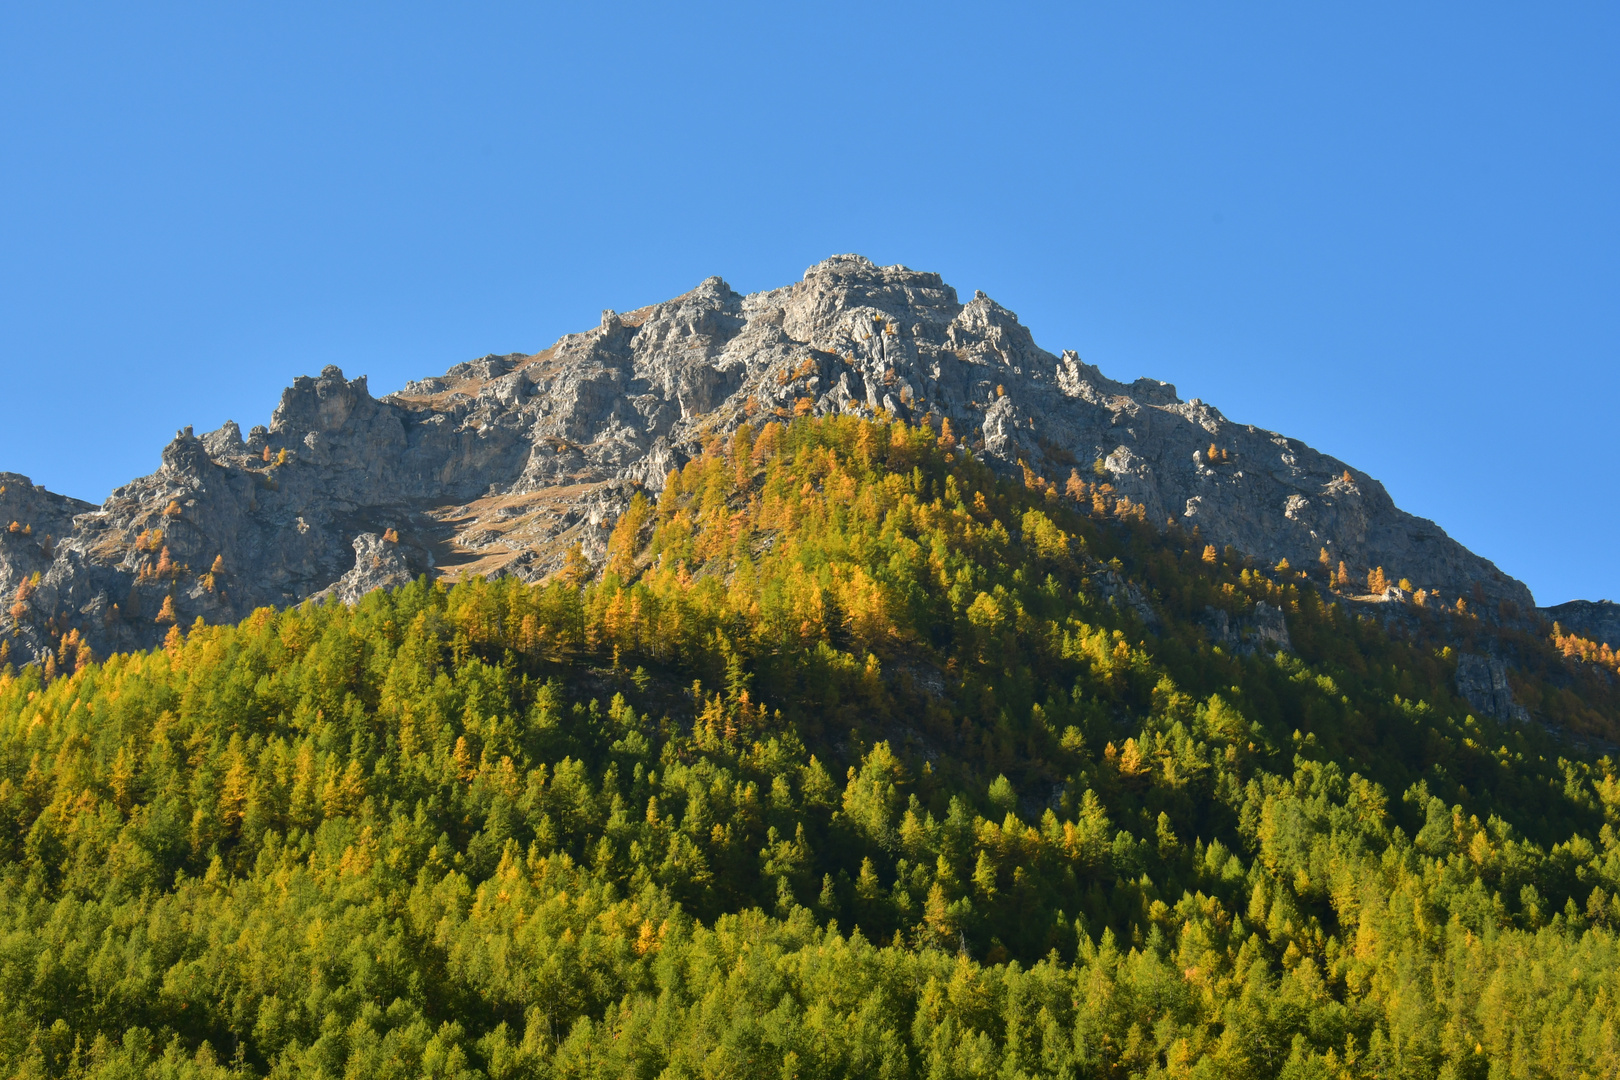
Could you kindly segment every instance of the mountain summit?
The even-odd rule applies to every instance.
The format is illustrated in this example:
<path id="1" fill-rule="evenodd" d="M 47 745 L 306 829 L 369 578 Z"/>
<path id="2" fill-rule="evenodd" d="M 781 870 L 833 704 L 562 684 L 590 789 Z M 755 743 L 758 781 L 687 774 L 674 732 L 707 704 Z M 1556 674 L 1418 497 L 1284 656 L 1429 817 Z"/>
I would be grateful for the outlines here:
<path id="1" fill-rule="evenodd" d="M 623 314 L 605 310 L 599 325 L 532 355 L 487 356 L 379 399 L 336 367 L 293 381 L 268 424 L 243 435 L 234 421 L 199 438 L 187 427 L 163 450 L 161 469 L 119 488 L 99 507 L 55 496 L 12 474 L 0 474 L 0 517 L 19 524 L 0 534 L 0 633 L 37 656 L 72 628 L 99 653 L 154 644 L 174 622 L 237 620 L 258 606 L 292 603 L 323 592 L 346 599 L 418 576 L 514 575 L 533 581 L 559 569 L 571 548 L 600 560 L 610 528 L 637 488 L 658 492 L 673 469 L 742 424 L 834 413 L 886 414 L 944 429 L 980 459 L 1038 485 L 1101 485 L 1161 528 L 1171 521 L 1268 563 L 1345 565 L 1361 577 L 1374 567 L 1452 602 L 1461 596 L 1509 612 L 1533 608 L 1530 590 L 1426 521 L 1399 510 L 1377 480 L 1292 438 L 1227 419 L 1214 407 L 1153 379 L 1115 382 L 1068 350 L 1055 354 L 1040 347 L 1014 314 L 980 292 L 965 303 L 939 276 L 843 254 L 816 264 L 794 285 L 744 296 L 714 276 L 680 297 Z"/>

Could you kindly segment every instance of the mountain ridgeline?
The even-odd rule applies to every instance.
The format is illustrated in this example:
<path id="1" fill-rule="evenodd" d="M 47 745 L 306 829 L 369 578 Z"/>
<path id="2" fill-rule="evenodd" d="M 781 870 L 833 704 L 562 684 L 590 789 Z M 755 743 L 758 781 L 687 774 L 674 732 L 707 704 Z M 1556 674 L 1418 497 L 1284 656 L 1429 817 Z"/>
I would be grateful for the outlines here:
<path id="1" fill-rule="evenodd" d="M 115 491 L 99 508 L 50 495 L 17 476 L 0 477 L 0 517 L 31 532 L 0 535 L 0 628 L 23 654 L 41 659 L 72 629 L 99 654 L 156 644 L 172 623 L 236 621 L 260 606 L 289 604 L 329 589 L 347 597 L 418 575 L 512 574 L 533 582 L 555 571 L 574 544 L 599 559 L 608 529 L 637 489 L 656 494 L 668 473 L 744 423 L 806 415 L 883 414 L 951 428 L 982 460 L 1015 477 L 1024 467 L 1061 484 L 1076 470 L 1088 483 L 1101 473 L 1157 526 L 1173 521 L 1264 562 L 1314 568 L 1323 551 L 1362 581 L 1380 566 L 1392 585 L 1405 578 L 1437 598 L 1524 614 L 1534 610 L 1530 591 L 1447 537 L 1438 526 L 1400 511 L 1377 481 L 1290 438 L 1225 419 L 1215 408 L 1150 378 L 1118 384 L 1074 356 L 1043 351 L 1013 314 L 980 293 L 964 305 L 938 276 L 842 255 L 812 267 L 796 285 L 743 297 L 714 277 L 686 295 L 624 315 L 604 311 L 600 326 L 531 356 L 489 356 L 380 399 L 336 368 L 293 382 L 269 422 L 243 435 L 234 422 L 199 438 L 186 429 L 162 452 L 162 468 Z"/>
<path id="2" fill-rule="evenodd" d="M 1537 613 L 1524 587 L 1392 505 L 1374 481 L 1283 437 L 1238 426 L 1159 383 L 1120 384 L 1036 348 L 1010 314 L 981 298 L 961 306 L 936 277 L 846 257 L 820 264 L 793 288 L 739 298 L 717 281 L 528 357 L 487 358 L 379 401 L 335 371 L 293 385 L 268 428 L 177 437 L 159 470 L 93 509 L 1 476 L 10 619 L 0 660 L 0 1061 L 8 1074 L 57 1077 L 1493 1077 L 1620 1076 L 1620 768 L 1620 688 L 1605 603 Z"/>

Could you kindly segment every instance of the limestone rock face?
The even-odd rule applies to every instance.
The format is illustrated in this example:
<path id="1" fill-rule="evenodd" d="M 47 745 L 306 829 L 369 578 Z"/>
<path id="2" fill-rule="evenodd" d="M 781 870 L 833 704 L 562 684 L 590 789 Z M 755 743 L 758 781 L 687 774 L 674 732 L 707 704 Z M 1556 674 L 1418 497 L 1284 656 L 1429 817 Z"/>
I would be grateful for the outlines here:
<path id="1" fill-rule="evenodd" d="M 52 493 L 31 483 L 28 478 L 14 473 L 0 472 L 0 640 L 11 627 L 31 627 L 51 614 L 37 602 L 38 590 L 33 578 L 50 570 L 56 557 L 58 542 L 72 533 L 74 516 L 94 509 L 93 505 Z"/>
<path id="2" fill-rule="evenodd" d="M 1283 435 L 1227 420 L 1217 409 L 1151 378 L 1117 383 L 1072 353 L 1045 351 L 1012 313 L 981 293 L 965 302 L 939 276 L 848 255 L 827 259 L 784 288 L 743 296 L 714 276 L 681 297 L 625 314 L 605 311 L 597 327 L 565 336 L 539 354 L 488 355 L 379 399 L 335 367 L 293 381 L 268 422 L 243 436 L 235 422 L 200 437 L 184 428 L 164 450 L 161 469 L 115 490 L 99 508 L 63 499 L 1 474 L 0 516 L 33 522 L 29 538 L 0 537 L 0 636 L 11 634 L 25 650 L 46 648 L 45 624 L 77 627 L 98 653 L 160 641 L 165 598 L 181 621 L 239 619 L 257 606 L 291 603 L 322 593 L 346 598 L 418 573 L 547 575 L 574 544 L 599 557 L 612 524 L 638 485 L 654 492 L 712 436 L 794 414 L 884 411 L 914 421 L 948 419 L 956 435 L 987 461 L 1017 476 L 1023 466 L 1061 484 L 1074 469 L 1093 481 L 1100 469 L 1158 525 L 1172 519 L 1270 563 L 1314 564 L 1323 548 L 1358 574 L 1378 565 L 1450 601 L 1459 596 L 1532 607 L 1530 591 L 1426 521 L 1399 510 L 1377 480 Z M 8 614 L 21 580 L 37 572 L 24 618 Z"/>
<path id="3" fill-rule="evenodd" d="M 1234 617 L 1224 610 L 1212 607 L 1206 608 L 1204 623 L 1209 633 L 1211 641 L 1233 651 L 1250 653 L 1261 651 L 1268 655 L 1281 651 L 1292 652 L 1285 614 L 1281 609 L 1259 600 L 1247 618 Z"/>
<path id="4" fill-rule="evenodd" d="M 1506 663 L 1500 657 L 1461 652 L 1458 656 L 1455 680 L 1459 696 L 1485 715 L 1499 720 L 1526 723 L 1531 719 L 1527 709 L 1514 701 L 1508 676 Z"/>
<path id="5" fill-rule="evenodd" d="M 354 566 L 328 588 L 316 596 L 320 598 L 331 597 L 352 605 L 372 590 L 394 588 L 416 580 L 421 564 L 408 549 L 403 551 L 391 534 L 380 535 L 368 532 L 359 534 L 352 542 L 356 557 Z"/>

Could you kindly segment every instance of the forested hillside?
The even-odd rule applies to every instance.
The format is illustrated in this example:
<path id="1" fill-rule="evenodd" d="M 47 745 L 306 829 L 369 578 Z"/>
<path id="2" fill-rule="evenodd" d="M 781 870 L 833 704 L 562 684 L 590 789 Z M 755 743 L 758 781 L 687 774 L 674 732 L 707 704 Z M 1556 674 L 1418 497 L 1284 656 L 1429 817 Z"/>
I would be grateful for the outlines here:
<path id="1" fill-rule="evenodd" d="M 1620 734 L 1620 697 L 1607 666 L 1556 637 L 1505 633 L 1450 605 L 1408 606 L 1388 625 L 1339 595 L 1341 568 L 1265 566 L 1153 522 L 1114 491 L 1102 463 L 1009 483 L 932 426 L 810 416 L 721 439 L 621 517 L 601 568 L 577 556 L 552 582 L 418 583 L 360 601 L 258 611 L 239 625 L 174 628 L 162 649 L 99 659 L 69 634 L 50 663 L 0 673 L 0 1062 L 19 1076 L 956 1077 L 1595 1077 L 1620 1075 L 1620 781 L 1601 749 Z M 1456 650 L 1487 636 L 1514 653 L 1537 722 L 1518 727 L 1475 716 L 1453 693 Z M 1274 608 L 1286 618 L 1286 637 L 1252 632 Z"/>

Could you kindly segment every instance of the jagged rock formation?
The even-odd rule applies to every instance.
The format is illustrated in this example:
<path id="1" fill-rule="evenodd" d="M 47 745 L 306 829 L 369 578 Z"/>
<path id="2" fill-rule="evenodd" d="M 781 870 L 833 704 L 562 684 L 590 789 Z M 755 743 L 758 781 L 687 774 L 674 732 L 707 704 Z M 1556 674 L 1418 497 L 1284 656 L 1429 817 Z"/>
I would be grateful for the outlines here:
<path id="1" fill-rule="evenodd" d="M 356 555 L 355 565 L 332 585 L 316 595 L 318 599 L 330 597 L 353 605 L 368 593 L 378 589 L 396 588 L 416 580 L 415 566 L 407 553 L 401 551 L 397 540 L 389 534 L 381 535 L 367 532 L 356 537 L 353 544 Z"/>
<path id="2" fill-rule="evenodd" d="M 713 277 L 681 297 L 624 315 L 604 311 L 600 325 L 533 355 L 487 356 L 378 400 L 335 367 L 293 381 L 267 427 L 253 427 L 245 439 L 234 422 L 199 438 L 186 428 L 164 449 L 161 469 L 118 489 L 99 508 L 50 495 L 15 476 L 0 499 L 0 513 L 32 526 L 30 537 L 0 537 L 0 631 L 38 655 L 55 632 L 74 626 L 98 652 L 147 645 L 162 637 L 168 618 L 221 620 L 320 594 L 348 598 L 414 574 L 510 573 L 534 580 L 554 570 L 572 544 L 599 555 L 612 522 L 638 485 L 657 492 L 668 472 L 738 425 L 807 413 L 884 410 L 912 420 L 947 420 L 976 453 L 1016 474 L 1021 465 L 1054 480 L 1102 472 L 1158 524 L 1172 519 L 1269 562 L 1313 563 L 1322 549 L 1361 573 L 1376 565 L 1445 597 L 1480 597 L 1532 608 L 1529 589 L 1453 541 L 1437 525 L 1398 510 L 1379 482 L 1293 439 L 1226 419 L 1217 409 L 1150 378 L 1119 384 L 1071 353 L 1044 351 L 1012 313 L 980 293 L 964 304 L 937 275 L 841 255 L 814 266 L 794 286 L 743 296 Z M 20 582 L 40 576 L 17 601 Z"/>
<path id="3" fill-rule="evenodd" d="M 33 589 L 33 576 L 48 571 L 56 555 L 56 542 L 71 533 L 74 516 L 94 509 L 92 504 L 55 494 L 32 484 L 28 477 L 0 471 L 0 601 L 0 629 L 16 619 L 8 610 L 19 603 L 26 604 Z"/>

